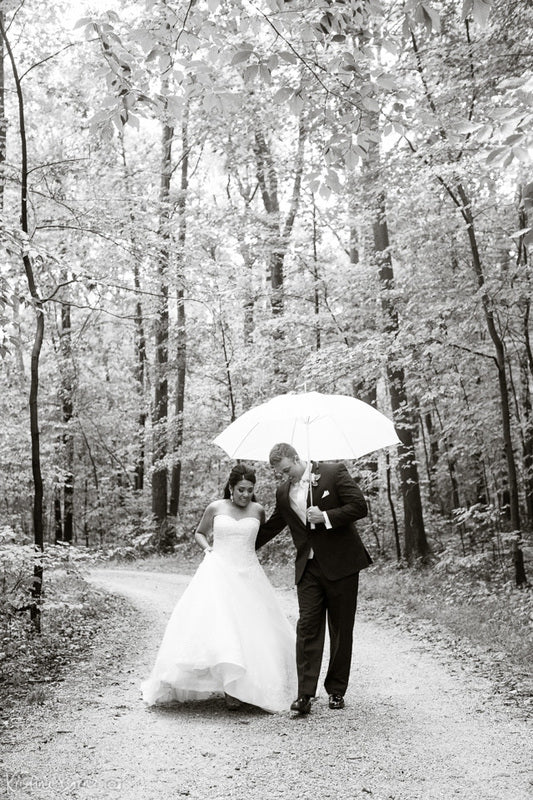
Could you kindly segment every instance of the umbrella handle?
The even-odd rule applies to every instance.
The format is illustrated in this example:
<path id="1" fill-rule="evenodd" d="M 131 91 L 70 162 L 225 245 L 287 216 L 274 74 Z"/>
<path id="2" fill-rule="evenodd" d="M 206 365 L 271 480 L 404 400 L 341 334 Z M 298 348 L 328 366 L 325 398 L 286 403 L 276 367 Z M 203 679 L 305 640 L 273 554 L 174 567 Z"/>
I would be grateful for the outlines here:
<path id="1" fill-rule="evenodd" d="M 309 483 L 310 501 L 311 507 L 313 504 L 313 498 L 312 473 L 312 464 L 310 456 L 310 445 L 309 424 L 308 420 L 306 427 L 307 439 L 307 461 L 309 465 Z M 310 530 L 315 530 L 315 523 L 310 523 Z"/>
<path id="2" fill-rule="evenodd" d="M 310 469 L 309 476 L 310 478 L 309 483 L 310 505 L 313 506 L 313 488 L 311 476 L 312 476 L 311 470 Z M 316 526 L 315 523 L 310 522 L 309 524 L 311 530 L 315 530 Z"/>

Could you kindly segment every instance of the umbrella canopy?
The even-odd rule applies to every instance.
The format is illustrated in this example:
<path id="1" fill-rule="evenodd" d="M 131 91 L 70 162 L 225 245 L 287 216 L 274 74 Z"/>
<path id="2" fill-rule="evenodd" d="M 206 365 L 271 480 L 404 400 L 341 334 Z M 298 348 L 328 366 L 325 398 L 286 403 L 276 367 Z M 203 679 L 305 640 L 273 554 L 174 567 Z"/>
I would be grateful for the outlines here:
<path id="1" fill-rule="evenodd" d="M 356 398 L 343 395 L 329 395 L 316 392 L 280 395 L 247 411 L 225 429 L 213 442 L 220 447 L 232 458 L 267 461 L 271 449 L 277 442 L 286 442 L 292 445 L 301 456 L 314 460 L 355 459 L 381 448 L 400 443 L 392 422 L 375 408 Z"/>

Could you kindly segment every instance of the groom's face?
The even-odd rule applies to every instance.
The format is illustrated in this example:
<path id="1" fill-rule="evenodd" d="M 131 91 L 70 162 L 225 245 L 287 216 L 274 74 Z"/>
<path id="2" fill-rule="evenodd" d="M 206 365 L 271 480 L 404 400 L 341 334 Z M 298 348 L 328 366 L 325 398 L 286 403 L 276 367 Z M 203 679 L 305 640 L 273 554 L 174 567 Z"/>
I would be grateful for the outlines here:
<path id="1" fill-rule="evenodd" d="M 275 466 L 274 470 L 276 478 L 283 480 L 289 480 L 292 485 L 299 482 L 306 466 L 301 462 L 297 456 L 292 458 L 287 457 L 283 457 L 279 463 Z"/>

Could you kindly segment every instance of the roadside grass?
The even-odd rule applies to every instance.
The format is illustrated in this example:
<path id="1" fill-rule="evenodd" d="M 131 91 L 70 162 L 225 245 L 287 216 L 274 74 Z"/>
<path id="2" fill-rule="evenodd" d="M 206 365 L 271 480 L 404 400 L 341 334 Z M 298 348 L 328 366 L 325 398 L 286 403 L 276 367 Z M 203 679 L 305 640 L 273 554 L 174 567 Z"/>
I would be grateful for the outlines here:
<path id="1" fill-rule="evenodd" d="M 154 554 L 132 558 L 115 557 L 110 559 L 102 559 L 94 563 L 96 567 L 107 567 L 114 569 L 136 570 L 150 572 L 174 572 L 189 575 L 193 575 L 202 560 L 202 554 L 199 548 L 189 544 L 185 546 L 178 546 L 175 553 L 166 555 L 160 555 Z"/>
<path id="2" fill-rule="evenodd" d="M 32 631 L 28 612 L 13 615 L 4 620 L 0 634 L 0 708 L 6 713 L 12 704 L 23 698 L 27 703 L 42 704 L 48 696 L 48 687 L 54 682 L 65 679 L 75 664 L 90 654 L 100 633 L 130 612 L 127 602 L 120 597 L 110 596 L 88 584 L 76 570 L 52 569 L 46 572 L 42 608 L 41 633 L 37 634 Z"/>
<path id="3" fill-rule="evenodd" d="M 362 579 L 360 592 L 361 602 L 367 604 L 376 612 L 392 618 L 405 615 L 418 619 L 433 621 L 446 628 L 452 635 L 475 644 L 503 651 L 521 667 L 531 667 L 532 653 L 533 592 L 527 589 L 518 590 L 508 583 L 490 589 L 483 583 L 471 583 L 457 578 L 443 577 L 434 571 L 421 569 L 409 570 L 387 565 L 380 565 L 369 569 Z"/>
<path id="4" fill-rule="evenodd" d="M 525 707 L 533 705 L 533 676 L 531 670 L 533 659 L 533 593 L 530 588 L 519 590 L 509 581 L 498 580 L 492 581 L 480 580 L 471 575 L 463 573 L 448 574 L 437 569 L 401 568 L 391 563 L 379 563 L 364 572 L 360 584 L 359 604 L 360 612 L 376 620 L 396 625 L 412 634 L 437 643 L 442 648 L 470 662 L 477 667 L 499 687 L 498 691 Z"/>

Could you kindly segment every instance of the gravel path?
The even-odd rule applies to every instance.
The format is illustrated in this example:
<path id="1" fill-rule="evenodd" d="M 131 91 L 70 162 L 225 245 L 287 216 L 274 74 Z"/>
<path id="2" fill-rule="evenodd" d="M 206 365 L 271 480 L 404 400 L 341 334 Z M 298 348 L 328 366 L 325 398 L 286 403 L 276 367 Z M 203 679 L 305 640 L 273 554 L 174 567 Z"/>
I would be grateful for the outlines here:
<path id="1" fill-rule="evenodd" d="M 139 682 L 150 670 L 168 615 L 190 577 L 122 569 L 93 569 L 89 577 L 93 584 L 124 596 L 133 605 L 120 626 L 98 642 L 94 655 L 63 683 L 51 688 L 46 704 L 28 708 L 8 734 L 8 748 L 3 760 L 0 796 L 38 800 L 61 797 L 77 800 L 168 800 L 183 797 L 216 800 L 348 798 L 352 800 L 526 800 L 531 798 L 530 745 L 526 723 L 509 709 L 494 706 L 491 686 L 454 660 L 440 657 L 432 648 L 387 625 L 378 625 L 366 619 L 362 608 L 358 615 L 352 681 L 343 711 L 329 711 L 324 694 L 314 705 L 310 716 L 293 718 L 289 712 L 273 716 L 255 709 L 227 712 L 222 700 L 147 709 L 140 699 Z M 278 591 L 285 610 L 294 622 L 296 614 L 295 592 L 288 589 Z"/>

